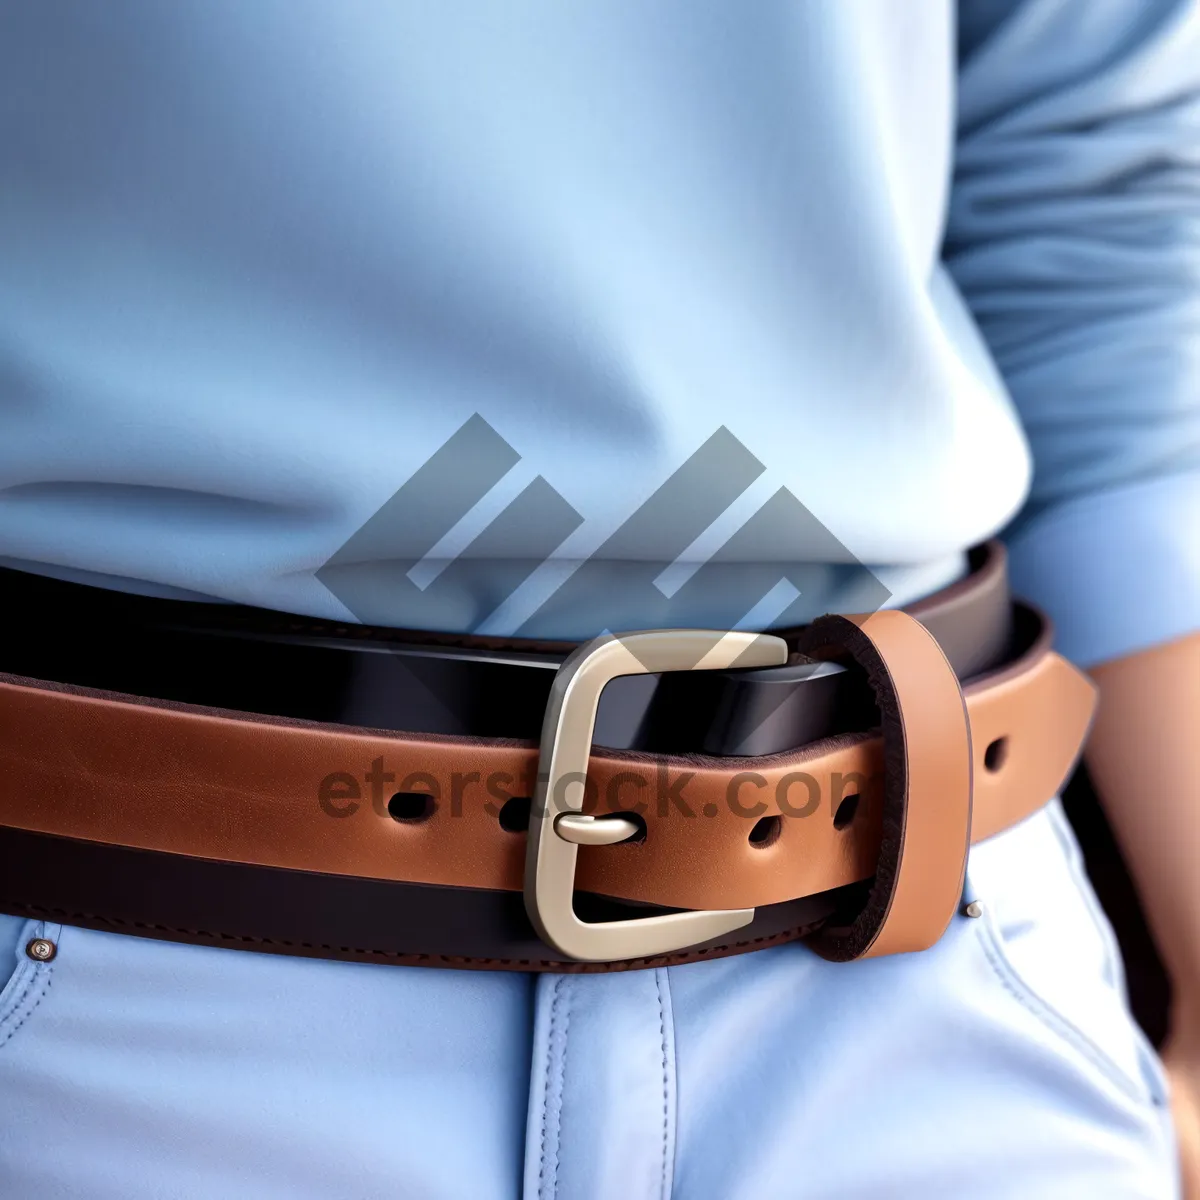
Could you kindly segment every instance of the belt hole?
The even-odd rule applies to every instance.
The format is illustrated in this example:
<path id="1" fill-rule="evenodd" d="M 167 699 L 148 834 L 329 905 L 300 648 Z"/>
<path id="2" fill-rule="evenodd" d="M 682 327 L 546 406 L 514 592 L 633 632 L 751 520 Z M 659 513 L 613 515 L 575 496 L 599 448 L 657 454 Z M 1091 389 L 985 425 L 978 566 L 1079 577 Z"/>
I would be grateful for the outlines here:
<path id="1" fill-rule="evenodd" d="M 985 750 L 984 757 L 984 767 L 990 772 L 996 772 L 1003 766 L 1007 757 L 1008 747 L 1008 739 L 1005 735 L 989 743 Z"/>
<path id="2" fill-rule="evenodd" d="M 774 815 L 761 818 L 754 825 L 749 835 L 749 844 L 756 849 L 764 849 L 775 843 L 781 834 L 782 822 L 780 816 Z"/>
<path id="3" fill-rule="evenodd" d="M 437 806 L 432 795 L 422 792 L 397 792 L 388 801 L 388 813 L 395 821 L 409 823 L 420 823 L 431 817 Z"/>
<path id="4" fill-rule="evenodd" d="M 856 814 L 860 798 L 858 792 L 847 796 L 842 799 L 834 815 L 833 822 L 835 829 L 841 830 L 848 826 L 853 820 Z"/>
<path id="5" fill-rule="evenodd" d="M 530 797 L 511 796 L 507 799 L 499 812 L 498 821 L 502 829 L 507 832 L 514 833 L 527 832 L 529 825 L 532 801 Z"/>

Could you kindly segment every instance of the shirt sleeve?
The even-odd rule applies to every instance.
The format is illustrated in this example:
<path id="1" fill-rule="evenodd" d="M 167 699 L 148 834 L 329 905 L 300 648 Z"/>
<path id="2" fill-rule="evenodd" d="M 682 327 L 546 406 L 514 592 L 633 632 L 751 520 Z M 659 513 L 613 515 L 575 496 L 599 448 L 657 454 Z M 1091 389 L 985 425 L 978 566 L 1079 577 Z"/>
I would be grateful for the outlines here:
<path id="1" fill-rule="evenodd" d="M 1060 650 L 1085 667 L 1200 630 L 1200 0 L 960 0 L 958 142 L 945 259 L 986 337 L 1022 419 L 1033 452 L 1034 476 L 1029 501 L 1004 536 L 1009 546 L 1014 590 L 1043 607 L 1056 622 Z"/>

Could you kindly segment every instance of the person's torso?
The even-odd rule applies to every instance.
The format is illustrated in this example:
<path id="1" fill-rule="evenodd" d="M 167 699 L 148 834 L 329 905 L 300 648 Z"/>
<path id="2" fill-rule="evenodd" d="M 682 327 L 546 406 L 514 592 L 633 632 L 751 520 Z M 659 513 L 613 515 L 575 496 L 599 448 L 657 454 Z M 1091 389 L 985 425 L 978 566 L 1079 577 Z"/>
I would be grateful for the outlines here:
<path id="1" fill-rule="evenodd" d="M 0 51 L 0 562 L 115 586 L 418 627 L 560 636 L 665 624 L 769 625 L 868 603 L 901 603 L 956 576 L 966 547 L 1003 526 L 1028 489 L 1028 453 L 1011 404 L 939 258 L 953 153 L 954 40 L 950 5 L 617 2 L 362 6 L 276 0 L 220 7 L 142 2 L 111 10 L 80 3 L 8 14 Z M 870 564 L 883 589 L 866 592 L 855 561 Z"/>

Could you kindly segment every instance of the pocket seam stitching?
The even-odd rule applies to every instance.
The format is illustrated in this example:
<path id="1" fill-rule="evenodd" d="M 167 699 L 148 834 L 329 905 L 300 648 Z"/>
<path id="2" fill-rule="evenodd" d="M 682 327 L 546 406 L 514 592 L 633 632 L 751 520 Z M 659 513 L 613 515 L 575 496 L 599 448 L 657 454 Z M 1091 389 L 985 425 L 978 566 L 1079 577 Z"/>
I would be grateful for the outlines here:
<path id="1" fill-rule="evenodd" d="M 1136 1079 L 1130 1076 L 1068 1018 L 1041 997 L 1009 962 L 1000 943 L 999 936 L 986 918 L 982 923 L 984 936 L 980 944 L 992 970 L 1003 987 L 1049 1031 L 1080 1053 L 1129 1097 L 1142 1104 L 1154 1104 L 1144 1079 Z"/>
<path id="2" fill-rule="evenodd" d="M 53 979 L 53 967 L 49 966 L 42 970 L 35 971 L 26 988 L 7 1015 L 5 1021 L 15 1016 L 28 1001 L 39 981 L 42 985 L 36 997 L 24 1013 L 0 1040 L 0 1048 L 8 1044 L 36 1011 L 48 992 Z"/>

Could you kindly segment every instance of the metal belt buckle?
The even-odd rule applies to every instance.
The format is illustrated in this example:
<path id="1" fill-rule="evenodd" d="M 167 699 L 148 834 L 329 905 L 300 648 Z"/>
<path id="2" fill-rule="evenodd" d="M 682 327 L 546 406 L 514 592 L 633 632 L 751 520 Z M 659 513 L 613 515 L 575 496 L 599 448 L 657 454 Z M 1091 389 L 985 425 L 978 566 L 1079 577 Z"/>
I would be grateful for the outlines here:
<path id="1" fill-rule="evenodd" d="M 583 813 L 587 769 L 599 697 L 606 684 L 616 676 L 687 670 L 771 667 L 785 665 L 789 653 L 784 639 L 764 634 L 702 630 L 656 630 L 600 637 L 572 651 L 557 672 L 546 711 L 540 745 L 538 777 L 529 829 L 524 895 L 529 918 L 543 940 L 570 959 L 592 963 L 657 956 L 702 943 L 750 923 L 754 909 L 692 911 L 602 923 L 581 921 L 572 907 L 579 844 L 608 845 L 627 840 L 639 828 L 627 818 L 599 818 Z"/>

